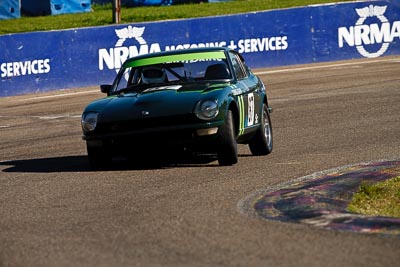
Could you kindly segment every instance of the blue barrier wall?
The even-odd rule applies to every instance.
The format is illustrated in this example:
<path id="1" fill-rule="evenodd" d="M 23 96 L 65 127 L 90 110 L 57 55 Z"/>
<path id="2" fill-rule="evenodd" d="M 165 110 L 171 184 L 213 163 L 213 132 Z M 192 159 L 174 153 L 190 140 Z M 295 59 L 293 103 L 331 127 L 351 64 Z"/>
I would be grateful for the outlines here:
<path id="1" fill-rule="evenodd" d="M 85 28 L 61 31 L 26 33 L 0 36 L 0 96 L 6 96 L 58 89 L 111 83 L 117 71 L 125 59 L 139 54 L 193 47 L 228 46 L 242 53 L 250 66 L 255 68 L 340 60 L 365 57 L 370 58 L 400 54 L 400 8 L 396 1 L 392 2 L 386 1 L 368 1 L 305 7 L 217 17 L 167 21 L 150 23 L 136 23 L 103 27 Z"/>

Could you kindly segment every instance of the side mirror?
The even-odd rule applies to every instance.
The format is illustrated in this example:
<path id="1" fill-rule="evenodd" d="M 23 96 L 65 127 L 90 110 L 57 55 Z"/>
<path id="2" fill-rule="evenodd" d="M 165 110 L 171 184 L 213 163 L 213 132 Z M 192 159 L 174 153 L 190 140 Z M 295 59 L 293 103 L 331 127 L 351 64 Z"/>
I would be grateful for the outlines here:
<path id="1" fill-rule="evenodd" d="M 112 87 L 112 85 L 104 84 L 102 85 L 100 85 L 100 89 L 102 93 L 106 93 L 108 96 Z"/>

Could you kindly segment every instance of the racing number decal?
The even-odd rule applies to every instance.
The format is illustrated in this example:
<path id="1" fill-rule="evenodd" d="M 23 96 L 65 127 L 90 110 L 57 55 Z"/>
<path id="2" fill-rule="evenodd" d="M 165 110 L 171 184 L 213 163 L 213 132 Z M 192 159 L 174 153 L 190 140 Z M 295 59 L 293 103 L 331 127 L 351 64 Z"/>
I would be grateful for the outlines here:
<path id="1" fill-rule="evenodd" d="M 248 94 L 248 121 L 247 126 L 252 126 L 254 123 L 254 95 L 255 94 L 252 93 Z"/>
<path id="2" fill-rule="evenodd" d="M 254 102 L 254 93 L 249 93 L 247 99 L 247 119 L 246 117 L 246 113 L 244 96 L 238 96 L 239 112 L 240 113 L 239 122 L 240 127 L 239 128 L 239 135 L 245 134 L 244 133 L 246 127 L 254 125 L 254 117 L 255 113 Z"/>
<path id="3" fill-rule="evenodd" d="M 244 132 L 244 116 L 245 118 L 244 109 L 244 105 L 243 96 L 238 96 L 239 112 L 239 135 L 242 135 Z"/>

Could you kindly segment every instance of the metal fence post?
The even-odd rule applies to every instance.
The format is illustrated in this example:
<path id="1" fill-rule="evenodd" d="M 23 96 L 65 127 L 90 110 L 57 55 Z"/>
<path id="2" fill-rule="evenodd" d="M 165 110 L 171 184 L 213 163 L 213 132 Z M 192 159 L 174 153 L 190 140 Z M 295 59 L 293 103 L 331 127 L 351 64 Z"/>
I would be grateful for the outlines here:
<path id="1" fill-rule="evenodd" d="M 121 0 L 113 0 L 113 23 L 118 24 L 121 22 Z"/>

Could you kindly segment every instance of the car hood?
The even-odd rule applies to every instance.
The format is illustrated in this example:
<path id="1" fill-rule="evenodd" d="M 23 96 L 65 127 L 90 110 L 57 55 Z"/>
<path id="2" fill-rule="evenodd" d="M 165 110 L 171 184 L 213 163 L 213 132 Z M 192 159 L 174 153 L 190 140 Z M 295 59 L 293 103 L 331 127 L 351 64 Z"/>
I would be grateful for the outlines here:
<path id="1" fill-rule="evenodd" d="M 193 84 L 184 84 L 154 87 L 146 89 L 139 93 L 132 92 L 122 94 L 101 99 L 93 102 L 86 108 L 85 112 L 92 111 L 100 113 L 100 121 L 104 123 L 119 120 L 130 120 L 136 118 L 150 118 L 166 116 L 171 116 L 183 114 L 192 113 L 197 102 L 202 99 L 211 98 L 220 99 L 222 92 L 230 85 L 226 83 L 218 84 Z"/>

